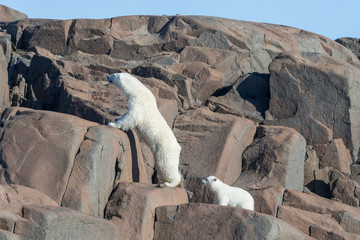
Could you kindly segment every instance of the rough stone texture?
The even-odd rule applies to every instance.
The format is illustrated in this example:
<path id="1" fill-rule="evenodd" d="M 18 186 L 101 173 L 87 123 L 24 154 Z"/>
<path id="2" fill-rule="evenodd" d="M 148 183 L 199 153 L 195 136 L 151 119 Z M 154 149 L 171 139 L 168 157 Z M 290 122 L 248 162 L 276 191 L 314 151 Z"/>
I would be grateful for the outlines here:
<path id="1" fill-rule="evenodd" d="M 180 188 L 163 188 L 153 185 L 138 183 L 120 183 L 113 192 L 108 203 L 105 213 L 105 217 L 115 224 L 117 227 L 120 235 L 124 239 L 153 239 L 154 233 L 154 225 L 155 209 L 160 206 L 171 205 L 176 205 L 186 203 L 189 201 L 185 190 Z"/>
<path id="2" fill-rule="evenodd" d="M 283 196 L 285 188 L 282 186 L 276 186 L 274 187 L 269 187 L 261 189 L 249 190 L 250 193 L 254 199 L 255 203 L 255 211 L 274 216 L 277 214 L 279 206 L 282 204 Z"/>
<path id="3" fill-rule="evenodd" d="M 96 125 L 95 124 L 78 118 L 73 116 L 52 112 L 36 111 L 30 109 L 18 108 L 9 108 L 5 113 L 2 119 L 3 125 L 3 135 L 0 143 L 2 164 L 2 181 L 28 186 L 36 189 L 46 194 L 59 203 L 60 203 L 68 181 L 74 160 L 88 127 Z"/>
<path id="4" fill-rule="evenodd" d="M 94 123 L 69 115 L 45 111 L 39 111 L 22 108 L 9 108 L 4 111 L 2 118 L 2 138 L 0 142 L 2 166 L 1 173 L 2 182 L 20 184 L 34 188 L 46 194 L 63 206 L 70 207 L 95 216 L 103 216 L 106 204 L 114 185 L 115 180 L 120 181 L 149 182 L 136 135 L 131 131 L 127 133 L 105 126 L 100 126 Z"/>
<path id="5" fill-rule="evenodd" d="M 8 75 L 7 66 L 9 61 L 10 51 L 10 46 L 9 48 L 10 43 L 9 39 L 6 37 L 10 35 L 6 35 L 0 32 L 0 112 L 1 114 L 2 110 L 10 105 L 9 100 L 9 94 Z M 0 4 L 0 14 L 2 9 Z"/>
<path id="6" fill-rule="evenodd" d="M 137 161 L 137 159 L 132 159 L 132 151 L 129 139 L 125 133 L 116 129 L 110 128 L 106 126 L 95 126 L 89 128 L 75 158 L 74 165 L 71 172 L 65 193 L 62 200 L 62 205 L 68 207 L 79 210 L 90 215 L 103 217 L 106 204 L 113 189 L 114 181 L 116 176 L 121 181 L 127 180 L 137 182 L 147 182 L 143 161 Z M 134 157 L 138 156 L 135 151 Z"/>
<path id="7" fill-rule="evenodd" d="M 282 186 L 288 189 L 302 191 L 304 180 L 304 166 L 306 147 L 305 139 L 293 129 L 285 127 L 275 126 L 259 126 L 256 137 L 249 147 L 243 152 L 243 166 L 241 175 L 234 185 L 248 189 L 260 189 L 270 187 Z"/>
<path id="8" fill-rule="evenodd" d="M 233 184 L 240 175 L 242 162 L 241 158 L 243 150 L 250 144 L 253 138 L 256 128 L 254 123 L 246 119 L 227 114 L 217 114 L 212 112 L 205 108 L 201 108 L 191 111 L 189 111 L 185 114 L 179 115 L 176 119 L 174 127 L 174 133 L 178 141 L 182 148 L 180 159 L 180 168 L 185 180 L 186 187 L 189 191 L 196 192 L 199 187 L 198 180 L 211 175 L 216 176 L 227 184 Z M 195 194 L 194 201 L 200 200 L 203 197 L 199 194 Z"/>
<path id="9" fill-rule="evenodd" d="M 243 209 L 216 205 L 202 204 L 196 204 L 185 204 L 178 206 L 157 207 L 156 212 L 155 233 L 154 240 L 171 239 L 244 239 L 311 239 L 293 227 L 278 219 L 267 215 Z"/>
<path id="10" fill-rule="evenodd" d="M 345 176 L 340 172 L 336 170 L 335 170 L 331 173 L 330 178 L 330 189 L 332 194 L 332 198 L 341 202 L 355 207 L 359 207 L 360 193 L 360 185 L 356 182 L 350 179 Z"/>
<path id="11" fill-rule="evenodd" d="M 269 86 L 269 74 L 252 73 L 239 77 L 233 85 L 223 87 L 217 90 L 209 99 L 206 104 L 208 106 L 215 112 L 223 112 L 245 117 L 253 120 L 257 122 L 262 122 L 265 118 L 265 113 L 269 106 L 270 95 Z"/>
<path id="12" fill-rule="evenodd" d="M 348 63 L 319 53 L 291 52 L 282 54 L 276 58 L 269 66 L 270 74 L 270 88 L 271 96 L 269 109 L 274 118 L 274 123 L 294 128 L 306 138 L 308 144 L 324 144 L 330 140 L 327 136 L 333 135 L 333 139 L 342 138 L 346 147 L 351 151 L 353 161 L 358 158 L 358 152 L 360 145 L 360 105 L 358 99 L 360 99 L 360 69 L 355 67 Z M 333 134 L 323 134 L 330 131 Z"/>
<path id="13" fill-rule="evenodd" d="M 231 184 L 235 182 L 239 175 L 241 170 L 241 156 L 243 151 L 251 142 L 255 133 L 256 127 L 254 123 L 246 119 L 226 114 L 217 114 L 212 112 L 205 108 L 200 108 L 181 115 L 176 118 L 174 129 L 174 133 L 182 147 L 181 158 L 181 169 L 183 174 L 188 178 L 197 176 L 201 178 L 211 175 L 215 175 L 227 184 Z"/>
<path id="14" fill-rule="evenodd" d="M 0 185 L 0 211 L 8 211 L 16 214 L 21 215 L 22 208 L 27 205 L 40 205 L 55 206 L 59 206 L 56 202 L 49 197 L 42 193 L 34 189 L 19 185 L 10 185 L 4 184 L 6 185 Z"/>
<path id="15" fill-rule="evenodd" d="M 311 229 L 318 229 L 317 233 L 322 232 L 324 236 L 328 236 L 328 239 L 339 239 L 338 236 L 342 236 L 346 239 L 357 239 L 360 232 L 359 224 L 360 220 L 360 209 L 341 203 L 319 197 L 319 196 L 288 190 L 284 193 L 283 206 L 280 206 L 278 215 L 276 216 L 292 225 L 296 226 L 305 233 L 312 236 Z"/>
<path id="16" fill-rule="evenodd" d="M 334 139 L 327 145 L 315 145 L 314 148 L 317 152 L 319 156 L 319 167 L 321 168 L 330 167 L 330 168 L 338 170 L 343 173 L 349 176 L 351 174 L 351 170 L 350 166 L 352 162 L 351 156 L 349 150 L 345 147 L 343 142 L 342 139 Z"/>
<path id="17" fill-rule="evenodd" d="M 32 206 L 24 207 L 23 212 L 22 219 L 16 222 L 15 226 L 14 233 L 18 235 L 23 239 L 42 239 L 46 240 L 55 239 L 100 239 L 110 239 L 108 240 L 120 239 L 115 225 L 106 220 L 81 213 L 77 211 L 65 208 L 34 205 Z"/>
<path id="18" fill-rule="evenodd" d="M 338 38 L 340 39 L 336 39 L 335 41 L 341 44 L 353 52 L 355 56 L 359 59 L 360 59 L 360 39 L 358 38 Z"/>
<path id="19" fill-rule="evenodd" d="M 18 11 L 15 10 L 7 7 L 3 5 L 0 5 L 0 22 L 12 22 L 27 18 L 27 15 Z"/>

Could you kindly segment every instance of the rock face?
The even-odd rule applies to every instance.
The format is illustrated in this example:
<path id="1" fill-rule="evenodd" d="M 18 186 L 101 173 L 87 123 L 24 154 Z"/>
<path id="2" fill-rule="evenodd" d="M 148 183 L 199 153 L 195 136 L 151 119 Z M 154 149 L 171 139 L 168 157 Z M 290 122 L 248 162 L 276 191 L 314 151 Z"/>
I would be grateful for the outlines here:
<path id="1" fill-rule="evenodd" d="M 0 5 L 0 22 L 12 22 L 24 19 L 28 18 L 27 17 L 27 15 L 18 11 L 15 10 L 7 7 L 3 5 Z"/>
<path id="2" fill-rule="evenodd" d="M 342 138 L 346 147 L 351 151 L 353 160 L 357 160 L 360 143 L 359 144 L 360 134 L 359 120 L 360 114 L 360 105 L 357 103 L 360 96 L 360 86 L 359 82 L 360 76 L 360 69 L 355 67 L 348 63 L 321 54 L 315 53 L 292 52 L 282 54 L 275 59 L 269 66 L 270 73 L 270 90 L 272 98 L 270 99 L 269 110 L 274 118 L 274 123 L 294 128 L 306 138 L 308 145 L 328 143 L 331 139 Z"/>
<path id="3" fill-rule="evenodd" d="M 235 209 L 231 207 L 226 207 L 204 204 L 185 204 L 178 206 L 159 207 L 156 212 L 157 221 L 155 223 L 155 239 L 244 239 L 311 239 L 298 230 L 282 221 L 273 217 L 247 210 L 241 209 Z"/>
<path id="4" fill-rule="evenodd" d="M 358 38 L 339 38 L 341 39 L 336 39 L 335 41 L 341 44 L 351 50 L 358 59 L 360 59 L 360 39 Z"/>
<path id="5" fill-rule="evenodd" d="M 291 27 L 202 16 L 131 16 L 106 19 L 75 19 L 71 20 L 28 19 L 26 15 L 0 5 L 0 239 L 219 239 L 359 239 L 360 129 L 360 64 L 357 53 L 357 39 L 340 39 L 336 42 L 319 35 Z M 133 74 L 155 94 L 159 109 L 181 144 L 180 170 L 184 178 L 182 188 L 158 188 L 153 154 L 135 130 L 124 132 L 104 125 L 127 112 L 127 100 L 121 90 L 108 84 L 106 78 L 109 74 L 126 71 Z M 229 207 L 213 205 L 213 194 L 201 184 L 201 178 L 214 175 L 230 185 L 248 190 L 255 199 L 255 212 Z"/>

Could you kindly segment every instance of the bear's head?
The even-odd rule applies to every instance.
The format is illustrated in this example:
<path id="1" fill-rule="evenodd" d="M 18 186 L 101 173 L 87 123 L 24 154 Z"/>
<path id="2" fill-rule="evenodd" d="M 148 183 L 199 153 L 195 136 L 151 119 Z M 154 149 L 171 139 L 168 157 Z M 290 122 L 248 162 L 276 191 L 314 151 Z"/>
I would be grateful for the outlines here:
<path id="1" fill-rule="evenodd" d="M 209 177 L 202 179 L 202 183 L 206 186 L 216 186 L 222 183 L 217 177 L 213 176 L 209 176 Z"/>
<path id="2" fill-rule="evenodd" d="M 136 90 L 137 92 L 139 88 L 142 88 L 142 84 L 139 80 L 128 73 L 123 72 L 121 73 L 116 73 L 108 76 L 107 78 L 108 82 L 117 86 L 124 92 L 127 97 L 136 95 Z"/>

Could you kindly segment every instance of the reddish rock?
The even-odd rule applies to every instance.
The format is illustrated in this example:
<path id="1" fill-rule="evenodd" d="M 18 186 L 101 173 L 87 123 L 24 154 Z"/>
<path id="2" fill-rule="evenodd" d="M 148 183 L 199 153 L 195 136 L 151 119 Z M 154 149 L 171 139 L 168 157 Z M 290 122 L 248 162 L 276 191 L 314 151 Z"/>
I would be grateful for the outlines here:
<path id="1" fill-rule="evenodd" d="M 261 189 L 269 187 L 275 187 L 282 186 L 288 189 L 302 191 L 304 180 L 304 166 L 306 146 L 305 139 L 297 132 L 293 129 L 284 127 L 274 126 L 259 126 L 256 137 L 249 147 L 243 152 L 243 165 L 241 174 L 234 186 L 238 186 L 247 189 Z"/>
<path id="2" fill-rule="evenodd" d="M 15 222 L 14 233 L 24 239 L 110 239 L 108 240 L 120 239 L 119 235 L 114 224 L 106 220 L 88 215 L 68 208 L 45 206 L 35 205 L 31 205 L 23 208 L 22 218 Z"/>
<path id="3" fill-rule="evenodd" d="M 0 22 L 14 22 L 22 19 L 26 19 L 27 17 L 27 15 L 18 11 L 15 10 L 7 7 L 3 5 L 0 5 Z"/>
<path id="4" fill-rule="evenodd" d="M 255 211 L 274 216 L 276 216 L 279 207 L 282 203 L 283 196 L 285 188 L 282 186 L 274 186 L 276 187 L 271 187 L 260 189 L 253 190 L 249 190 L 250 193 L 254 199 L 255 205 Z"/>
<path id="5" fill-rule="evenodd" d="M 239 208 L 215 205 L 203 204 L 184 204 L 179 206 L 170 206 L 158 207 L 156 210 L 155 235 L 154 240 L 177 239 L 253 239 L 312 239 L 284 222 L 274 217 L 267 215 Z"/>
<path id="6" fill-rule="evenodd" d="M 358 38 L 341 38 L 334 40 L 344 46 L 353 52 L 356 57 L 360 60 L 360 39 Z"/>
<path id="7" fill-rule="evenodd" d="M 314 148 L 318 153 L 319 155 L 319 167 L 322 168 L 329 167 L 338 170 L 343 173 L 349 175 L 351 174 L 351 171 L 350 166 L 352 163 L 351 155 L 349 150 L 345 147 L 342 139 L 334 139 L 327 145 L 315 145 Z"/>
<path id="8" fill-rule="evenodd" d="M 302 193 L 289 190 L 284 193 L 283 205 L 279 209 L 278 217 L 295 226 L 299 225 L 299 229 L 303 228 L 304 232 L 308 234 L 309 228 L 319 228 L 327 235 L 346 235 L 345 239 L 350 239 L 356 235 L 353 234 L 360 234 L 359 221 L 360 223 L 360 211 L 358 208 L 310 194 Z M 329 239 L 337 239 L 336 237 Z M 284 208 L 283 206 L 289 206 Z"/>
<path id="9" fill-rule="evenodd" d="M 270 79 L 270 93 L 271 97 L 270 101 L 269 110 L 274 118 L 274 123 L 294 128 L 306 138 L 308 144 L 326 144 L 329 136 L 328 129 L 332 130 L 334 139 L 342 138 L 346 147 L 351 151 L 353 161 L 357 159 L 358 151 L 360 144 L 359 138 L 360 134 L 360 107 L 358 99 L 360 98 L 360 69 L 359 69 L 344 61 L 321 54 L 300 52 L 290 52 L 279 55 L 270 65 L 269 68 L 271 74 Z"/>
<path id="10" fill-rule="evenodd" d="M 350 239 L 359 239 L 358 234 L 350 233 L 346 232 L 338 223 L 336 219 L 326 214 L 322 214 L 310 212 L 287 206 L 280 206 L 277 217 L 294 226 L 306 234 L 316 239 Z"/>
<path id="11" fill-rule="evenodd" d="M 74 165 L 72 169 L 62 201 L 62 206 L 69 207 L 94 216 L 103 217 L 105 207 L 112 191 L 115 178 L 121 181 L 127 180 L 137 182 L 147 182 L 147 179 L 144 167 L 144 163 L 142 159 L 137 159 L 137 152 L 132 152 L 130 141 L 126 133 L 106 126 L 95 126 L 89 128 L 79 149 L 74 161 Z M 133 136 L 132 144 L 136 144 Z"/>
<path id="12" fill-rule="evenodd" d="M 239 175 L 241 170 L 241 156 L 243 151 L 252 141 L 256 128 L 255 123 L 246 119 L 227 114 L 220 114 L 214 113 L 204 108 L 200 108 L 181 115 L 176 118 L 174 133 L 182 147 L 181 158 L 181 170 L 186 177 L 197 177 L 202 178 L 211 175 L 215 175 L 227 184 L 231 184 L 235 182 Z"/>
<path id="13" fill-rule="evenodd" d="M 115 224 L 117 226 L 119 233 L 123 239 L 153 239 L 154 231 L 154 227 L 155 209 L 160 206 L 169 205 L 176 205 L 186 203 L 189 201 L 185 190 L 181 188 L 163 188 L 152 185 L 137 183 L 120 183 L 116 188 L 112 194 L 107 205 L 105 213 L 105 217 Z"/>
<path id="14" fill-rule="evenodd" d="M 56 202 L 46 195 L 34 189 L 30 188 L 20 185 L 9 185 L 5 184 L 0 186 L 0 211 L 6 211 L 11 212 L 21 216 L 22 208 L 27 205 L 40 205 L 55 206 L 59 206 Z"/>
<path id="15" fill-rule="evenodd" d="M 95 123 L 89 122 L 76 117 L 53 112 L 37 111 L 21 108 L 8 108 L 2 118 L 4 132 L 0 143 L 1 153 L 1 158 L 5 167 L 2 170 L 2 181 L 5 181 L 34 188 L 46 194 L 59 203 L 60 203 L 68 181 L 74 161 L 75 157 L 87 131 L 88 127 L 96 125 Z"/>
<path id="16" fill-rule="evenodd" d="M 359 207 L 360 195 L 360 185 L 356 182 L 350 179 L 340 172 L 336 170 L 334 170 L 330 175 L 330 187 L 332 198 L 341 202 L 355 207 Z"/>
<path id="17" fill-rule="evenodd" d="M 3 52 L 1 48 L 0 50 L 0 112 L 2 112 L 2 110 L 10 105 L 9 100 L 9 92 L 8 79 L 7 62 L 6 57 Z"/>

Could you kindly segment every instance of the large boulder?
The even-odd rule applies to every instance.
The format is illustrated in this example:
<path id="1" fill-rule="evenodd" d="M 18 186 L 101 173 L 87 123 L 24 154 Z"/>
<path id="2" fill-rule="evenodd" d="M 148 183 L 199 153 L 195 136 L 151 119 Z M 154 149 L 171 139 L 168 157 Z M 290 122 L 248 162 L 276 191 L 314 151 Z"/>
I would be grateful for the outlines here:
<path id="1" fill-rule="evenodd" d="M 5 211 L 20 215 L 22 214 L 22 210 L 24 206 L 31 205 L 60 206 L 56 202 L 46 195 L 42 193 L 37 190 L 20 185 L 9 185 L 5 184 L 0 186 L 0 211 Z"/>
<path id="2" fill-rule="evenodd" d="M 238 178 L 240 174 L 242 165 L 241 157 L 245 148 L 252 142 L 256 129 L 255 123 L 247 119 L 227 114 L 214 113 L 205 108 L 200 108 L 180 115 L 176 119 L 174 127 L 174 133 L 178 141 L 182 148 L 180 159 L 180 168 L 185 180 L 185 184 L 187 189 L 196 193 L 193 200 L 202 202 L 206 199 L 200 189 L 203 189 L 200 183 L 202 178 L 212 175 L 216 176 L 227 184 L 233 184 Z"/>
<path id="3" fill-rule="evenodd" d="M 297 132 L 293 129 L 279 126 L 259 126 L 255 140 L 251 144 L 243 153 L 243 168 L 240 176 L 234 186 L 238 186 L 250 189 L 260 189 L 264 188 L 282 186 L 285 188 L 299 191 L 303 191 L 304 173 L 304 165 L 306 149 L 306 143 L 304 138 Z"/>
<path id="4" fill-rule="evenodd" d="M 3 5 L 0 5 L 0 22 L 14 22 L 19 20 L 26 19 L 27 17 L 27 15 L 25 14 L 10 8 Z"/>
<path id="5" fill-rule="evenodd" d="M 353 52 L 356 57 L 360 60 L 360 39 L 358 38 L 338 38 L 340 39 L 336 39 L 335 41 L 341 44 Z"/>
<path id="6" fill-rule="evenodd" d="M 21 108 L 9 108 L 4 111 L 2 118 L 0 149 L 2 162 L 1 177 L 1 182 L 19 184 L 36 189 L 46 194 L 59 204 L 76 209 L 95 216 L 103 216 L 105 206 L 116 181 L 135 181 L 148 182 L 143 161 L 139 149 L 139 142 L 132 132 L 126 134 L 119 130 L 84 120 L 74 116 L 59 113 Z"/>
<path id="7" fill-rule="evenodd" d="M 270 73 L 270 91 L 271 97 L 269 106 L 269 110 L 274 118 L 274 123 L 290 127 L 295 129 L 304 136 L 308 144 L 324 144 L 333 139 L 342 138 L 346 147 L 351 151 L 353 160 L 357 160 L 360 143 L 360 105 L 358 100 L 360 97 L 360 69 L 355 67 L 344 61 L 318 53 L 300 52 L 288 52 L 276 57 L 269 67 Z"/>
<path id="8" fill-rule="evenodd" d="M 167 187 L 163 188 L 153 185 L 138 183 L 132 183 L 119 183 L 118 185 L 112 194 L 107 205 L 105 213 L 105 217 L 115 224 L 117 226 L 119 233 L 123 239 L 153 239 L 154 233 L 155 209 L 160 206 L 184 204 L 188 202 L 188 197 L 185 189 L 179 188 L 169 188 Z"/>
<path id="9" fill-rule="evenodd" d="M 292 226 L 274 217 L 267 215 L 239 208 L 221 206 L 217 205 L 201 204 L 196 204 L 185 204 L 178 206 L 170 206 L 158 207 L 156 210 L 155 235 L 154 240 L 177 239 L 258 239 L 311 239 Z"/>
<path id="10" fill-rule="evenodd" d="M 66 208 L 49 206 L 32 205 L 23 208 L 23 212 L 22 217 L 15 220 L 13 233 L 23 239 L 45 239 L 43 240 L 58 239 L 102 239 L 115 240 L 120 238 L 115 225 L 108 221 L 100 218 L 91 216 L 77 211 Z"/>
<path id="11" fill-rule="evenodd" d="M 321 236 L 325 239 L 359 239 L 360 227 L 359 229 L 360 216 L 360 212 L 359 208 L 350 206 L 345 204 L 330 200 L 314 195 L 289 190 L 285 192 L 283 200 L 283 205 L 279 207 L 277 217 L 285 221 L 294 226 L 295 226 L 306 234 L 317 239 Z"/>

